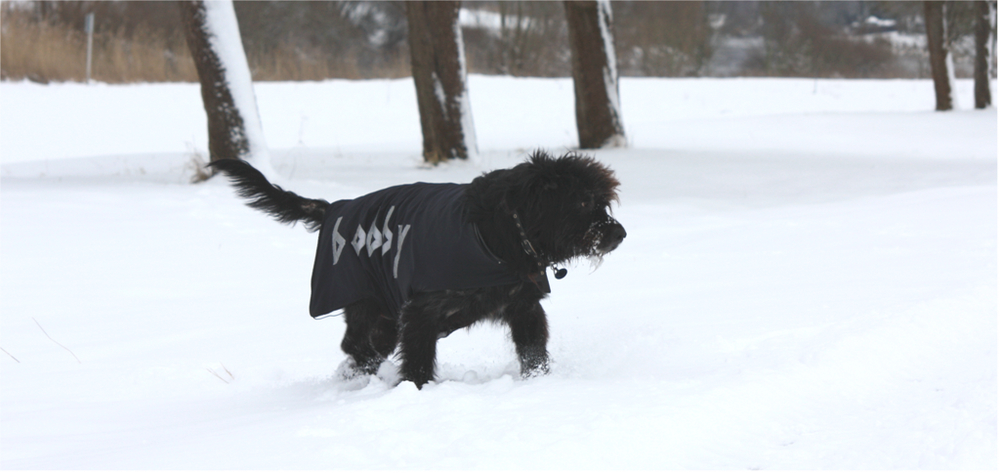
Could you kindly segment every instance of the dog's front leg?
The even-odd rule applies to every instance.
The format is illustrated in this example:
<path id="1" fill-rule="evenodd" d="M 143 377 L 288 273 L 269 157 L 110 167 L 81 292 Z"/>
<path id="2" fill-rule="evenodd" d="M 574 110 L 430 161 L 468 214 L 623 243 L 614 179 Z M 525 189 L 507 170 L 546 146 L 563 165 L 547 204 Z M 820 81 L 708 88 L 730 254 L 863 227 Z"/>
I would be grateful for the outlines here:
<path id="1" fill-rule="evenodd" d="M 428 300 L 421 297 L 417 297 L 404 306 L 401 312 L 401 328 L 400 345 L 401 371 L 404 379 L 414 382 L 419 389 L 434 378 L 436 350 L 436 345 L 440 329 L 437 315 Z"/>
<path id="2" fill-rule="evenodd" d="M 511 331 L 511 335 L 520 361 L 522 377 L 529 377 L 549 373 L 549 361 L 546 347 L 548 338 L 548 329 L 546 315 L 538 300 L 533 301 L 508 307 L 504 314 Z"/>
<path id="3" fill-rule="evenodd" d="M 376 373 L 380 365 L 393 351 L 397 342 L 396 320 L 384 316 L 375 299 L 365 299 L 347 306 L 344 312 L 344 320 L 346 324 L 345 333 L 340 348 L 351 357 L 352 362 L 346 375 L 351 376 L 362 374 L 371 375 Z"/>

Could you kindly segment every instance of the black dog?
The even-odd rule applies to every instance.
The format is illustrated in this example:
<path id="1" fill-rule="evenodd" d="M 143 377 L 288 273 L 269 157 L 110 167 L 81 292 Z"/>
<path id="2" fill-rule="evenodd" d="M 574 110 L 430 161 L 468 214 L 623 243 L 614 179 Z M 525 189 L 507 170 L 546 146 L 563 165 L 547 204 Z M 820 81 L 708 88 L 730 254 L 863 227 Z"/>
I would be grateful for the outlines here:
<path id="1" fill-rule="evenodd" d="M 352 200 L 334 202 L 300 197 L 268 182 L 260 172 L 241 160 L 226 159 L 214 161 L 211 166 L 226 173 L 248 205 L 267 213 L 284 223 L 303 222 L 310 231 L 321 230 L 312 280 L 311 314 L 315 317 L 343 308 L 347 329 L 340 348 L 350 356 L 353 373 L 374 374 L 381 363 L 399 346 L 402 376 L 420 387 L 434 378 L 436 341 L 456 330 L 486 320 L 508 324 L 524 376 L 548 373 L 548 325 L 540 301 L 550 291 L 545 269 L 551 266 L 559 279 L 566 273 L 555 265 L 578 257 L 598 260 L 621 244 L 627 232 L 609 213 L 610 202 L 617 201 L 618 182 L 610 169 L 593 159 L 570 153 L 557 159 L 537 150 L 529 160 L 512 168 L 486 173 L 466 185 L 421 183 L 392 187 Z"/>

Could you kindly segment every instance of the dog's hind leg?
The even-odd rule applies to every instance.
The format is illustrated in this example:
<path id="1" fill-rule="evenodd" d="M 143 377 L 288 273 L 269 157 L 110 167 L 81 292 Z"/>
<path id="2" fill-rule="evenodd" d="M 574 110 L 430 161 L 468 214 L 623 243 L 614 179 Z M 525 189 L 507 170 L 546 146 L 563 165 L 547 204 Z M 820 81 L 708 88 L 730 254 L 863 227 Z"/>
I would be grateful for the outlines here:
<path id="1" fill-rule="evenodd" d="M 350 305 L 345 308 L 344 315 L 346 326 L 345 334 L 341 344 L 341 349 L 350 356 L 353 362 L 352 370 L 357 374 L 376 374 L 381 363 L 385 360 L 395 347 L 396 341 L 396 326 L 395 321 L 384 316 L 382 311 L 376 301 L 372 299 L 366 299 Z"/>
<path id="2" fill-rule="evenodd" d="M 510 327 L 511 335 L 520 363 L 522 376 L 527 377 L 549 373 L 549 360 L 546 345 L 549 336 L 546 315 L 538 300 L 523 300 L 508 307 L 504 312 L 504 319 Z"/>

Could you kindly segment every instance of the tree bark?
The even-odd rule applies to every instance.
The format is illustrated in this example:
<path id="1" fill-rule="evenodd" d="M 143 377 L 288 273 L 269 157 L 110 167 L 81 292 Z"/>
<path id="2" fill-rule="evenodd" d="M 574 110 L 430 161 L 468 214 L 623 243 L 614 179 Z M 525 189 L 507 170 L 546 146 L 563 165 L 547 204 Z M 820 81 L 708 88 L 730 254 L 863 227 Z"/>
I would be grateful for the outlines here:
<path id="1" fill-rule="evenodd" d="M 995 6 L 993 2 L 985 0 L 977 0 L 976 5 L 975 54 L 974 81 L 975 109 L 983 109 L 989 107 L 992 103 L 990 84 L 990 71 L 993 57 L 994 45 L 994 37 L 996 25 L 995 20 Z"/>
<path id="2" fill-rule="evenodd" d="M 187 42 L 195 63 L 201 86 L 201 94 L 208 121 L 208 142 L 210 161 L 229 158 L 247 160 L 271 179 L 276 177 L 271 166 L 267 148 L 263 135 L 249 71 L 232 2 L 185 0 L 178 2 Z"/>
<path id="3" fill-rule="evenodd" d="M 945 1 L 924 1 L 924 9 L 931 69 L 934 84 L 936 100 L 936 111 L 953 110 L 952 88 L 954 78 L 950 48 L 947 39 L 947 27 L 945 19 Z"/>
<path id="4" fill-rule="evenodd" d="M 619 101 L 617 68 L 612 31 L 611 4 L 606 0 L 564 1 L 564 7 L 567 21 L 572 61 L 572 74 L 574 82 L 576 117 L 580 148 L 587 149 L 606 147 L 622 147 L 627 144 L 622 123 Z"/>
<path id="5" fill-rule="evenodd" d="M 476 151 L 476 141 L 466 81 L 466 68 L 461 30 L 458 24 L 460 1 L 405 1 L 411 57 L 411 68 L 417 95 L 423 138 L 423 155 L 426 162 L 436 163 L 449 159 L 466 159 Z"/>

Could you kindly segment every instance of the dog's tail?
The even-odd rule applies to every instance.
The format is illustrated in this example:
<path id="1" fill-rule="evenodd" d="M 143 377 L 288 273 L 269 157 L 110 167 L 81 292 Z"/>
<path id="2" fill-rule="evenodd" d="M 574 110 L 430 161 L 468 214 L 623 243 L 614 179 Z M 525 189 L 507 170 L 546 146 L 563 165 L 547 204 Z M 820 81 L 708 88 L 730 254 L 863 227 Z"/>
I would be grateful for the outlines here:
<path id="1" fill-rule="evenodd" d="M 320 199 L 308 199 L 270 183 L 262 173 L 243 160 L 235 159 L 220 159 L 211 162 L 209 166 L 222 172 L 228 176 L 240 196 L 248 200 L 247 205 L 253 208 L 264 212 L 282 223 L 292 224 L 300 220 L 308 231 L 317 231 L 322 225 L 326 209 L 329 203 Z"/>

